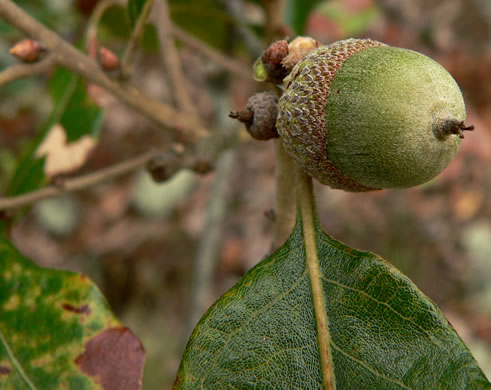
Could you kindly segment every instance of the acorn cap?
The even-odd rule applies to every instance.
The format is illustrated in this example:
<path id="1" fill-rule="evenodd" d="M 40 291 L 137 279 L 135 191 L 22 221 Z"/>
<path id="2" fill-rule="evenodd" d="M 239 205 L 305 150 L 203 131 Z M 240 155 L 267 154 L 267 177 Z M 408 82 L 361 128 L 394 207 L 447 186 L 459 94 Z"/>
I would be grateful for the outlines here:
<path id="1" fill-rule="evenodd" d="M 367 191 L 383 188 L 404 188 L 423 183 L 434 177 L 448 165 L 458 151 L 465 117 L 465 109 L 462 95 L 456 83 L 447 71 L 437 63 L 426 56 L 410 50 L 391 47 L 373 40 L 350 39 L 316 49 L 299 62 L 285 80 L 285 91 L 279 102 L 279 112 L 276 127 L 287 149 L 294 158 L 309 174 L 325 184 L 348 191 Z"/>

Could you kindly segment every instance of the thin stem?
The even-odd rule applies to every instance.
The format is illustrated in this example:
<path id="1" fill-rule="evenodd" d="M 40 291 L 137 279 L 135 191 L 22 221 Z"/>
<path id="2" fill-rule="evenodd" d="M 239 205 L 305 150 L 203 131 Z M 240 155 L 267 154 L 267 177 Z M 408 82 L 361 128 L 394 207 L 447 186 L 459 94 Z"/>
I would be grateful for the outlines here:
<path id="1" fill-rule="evenodd" d="M 136 22 L 129 41 L 125 51 L 123 55 L 121 63 L 120 78 L 124 80 L 130 79 L 134 69 L 134 61 L 138 45 L 142 37 L 147 20 L 154 3 L 154 0 L 147 0 L 143 7 L 139 16 Z"/>
<path id="2" fill-rule="evenodd" d="M 302 223 L 303 240 L 305 247 L 306 265 L 309 275 L 311 286 L 315 317 L 316 321 L 317 333 L 324 389 L 329 390 L 335 390 L 336 388 L 332 355 L 330 344 L 330 337 L 325 299 L 322 284 L 322 272 L 320 267 L 317 249 L 316 235 L 314 215 L 315 211 L 315 203 L 312 186 L 312 178 L 305 173 L 302 168 L 296 167 L 297 185 L 297 201 Z"/>
<path id="3" fill-rule="evenodd" d="M 281 29 L 283 25 L 283 18 L 285 10 L 286 4 L 286 0 L 265 0 L 263 2 L 268 22 L 266 25 L 266 37 L 268 44 L 278 39 L 282 38 Z"/>
<path id="4" fill-rule="evenodd" d="M 184 43 L 191 48 L 194 49 L 210 59 L 221 67 L 241 77 L 252 81 L 253 79 L 252 73 L 250 67 L 223 54 L 219 51 L 201 41 L 177 26 L 173 24 L 170 29 L 175 38 Z"/>
<path id="5" fill-rule="evenodd" d="M 296 205 L 295 178 L 292 174 L 295 169 L 294 163 L 285 150 L 281 139 L 275 140 L 276 164 L 276 178 L 275 221 L 273 228 L 272 249 L 274 250 L 280 247 L 288 238 L 292 231 L 295 224 Z"/>
<path id="6" fill-rule="evenodd" d="M 150 151 L 135 157 L 113 165 L 109 167 L 74 178 L 65 179 L 60 185 L 50 185 L 38 190 L 17 196 L 0 198 L 0 210 L 14 209 L 34 203 L 42 199 L 59 195 L 69 192 L 78 191 L 90 187 L 133 171 L 145 165 L 149 160 L 158 154 L 154 151 Z"/>
<path id="7" fill-rule="evenodd" d="M 236 30 L 239 35 L 241 39 L 245 44 L 249 51 L 254 57 L 258 57 L 261 53 L 263 49 L 263 44 L 258 38 L 247 22 L 245 16 L 244 8 L 245 8 L 243 0 L 223 0 L 222 3 L 234 20 Z"/>
<path id="8" fill-rule="evenodd" d="M 214 162 L 222 152 L 237 145 L 240 141 L 232 131 L 231 134 L 218 134 L 206 137 L 194 144 L 186 146 L 184 150 L 181 150 L 182 146 L 171 146 L 161 150 L 148 151 L 132 158 L 81 176 L 64 179 L 58 183 L 50 185 L 38 190 L 17 196 L 0 198 L 0 210 L 14 209 L 28 205 L 42 199 L 88 188 L 131 172 L 144 166 L 153 174 L 152 169 L 161 169 L 169 172 L 166 179 L 170 178 L 172 174 L 183 168 L 188 168 L 199 174 L 205 174 L 211 170 Z"/>
<path id="9" fill-rule="evenodd" d="M 49 54 L 44 58 L 38 62 L 30 64 L 19 64 L 13 65 L 0 72 L 0 86 L 19 79 L 27 77 L 32 76 L 38 75 L 46 72 L 52 67 L 55 61 L 55 57 L 53 54 Z"/>
<path id="10" fill-rule="evenodd" d="M 104 0 L 99 2 L 98 2 L 93 11 L 88 22 L 87 35 L 88 38 L 94 37 L 95 38 L 97 34 L 98 26 L 99 22 L 103 15 L 106 10 L 111 7 L 117 5 L 122 5 L 122 0 Z"/>
<path id="11" fill-rule="evenodd" d="M 178 53 L 171 34 L 171 30 L 172 23 L 170 17 L 168 4 L 167 0 L 158 0 L 155 6 L 156 17 L 158 18 L 158 23 L 156 23 L 160 44 L 160 54 L 168 77 L 167 78 L 177 106 L 181 110 L 191 114 L 196 115 L 196 110 L 188 93 L 186 80 L 184 77 Z"/>

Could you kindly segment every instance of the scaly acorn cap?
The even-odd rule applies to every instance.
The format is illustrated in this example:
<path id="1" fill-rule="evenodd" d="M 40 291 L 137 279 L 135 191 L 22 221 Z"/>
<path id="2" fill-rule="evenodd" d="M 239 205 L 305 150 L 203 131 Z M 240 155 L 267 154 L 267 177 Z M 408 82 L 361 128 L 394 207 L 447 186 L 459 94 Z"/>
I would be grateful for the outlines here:
<path id="1" fill-rule="evenodd" d="M 298 62 L 284 81 L 285 91 L 279 101 L 279 110 L 276 127 L 288 152 L 309 174 L 321 182 L 335 188 L 356 192 L 387 188 L 406 188 L 426 182 L 440 173 L 451 161 L 458 151 L 464 130 L 471 130 L 473 126 L 465 127 L 465 107 L 461 92 L 452 76 L 437 62 L 419 53 L 410 50 L 392 47 L 370 39 L 348 39 L 315 49 Z"/>

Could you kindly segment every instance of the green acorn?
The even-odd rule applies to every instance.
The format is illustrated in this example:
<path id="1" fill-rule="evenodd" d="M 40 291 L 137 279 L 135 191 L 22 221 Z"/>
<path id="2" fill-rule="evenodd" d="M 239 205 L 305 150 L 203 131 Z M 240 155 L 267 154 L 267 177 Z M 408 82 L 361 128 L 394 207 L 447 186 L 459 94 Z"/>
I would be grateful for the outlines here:
<path id="1" fill-rule="evenodd" d="M 298 62 L 284 81 L 285 90 L 279 101 L 276 128 L 287 150 L 300 166 L 319 181 L 332 187 L 354 192 L 367 191 L 385 188 L 405 188 L 424 183 L 435 177 L 448 165 L 458 152 L 464 130 L 474 129 L 464 125 L 465 107 L 461 91 L 452 76 L 437 62 L 419 53 L 410 50 L 392 47 L 370 39 L 349 39 L 315 49 Z"/>

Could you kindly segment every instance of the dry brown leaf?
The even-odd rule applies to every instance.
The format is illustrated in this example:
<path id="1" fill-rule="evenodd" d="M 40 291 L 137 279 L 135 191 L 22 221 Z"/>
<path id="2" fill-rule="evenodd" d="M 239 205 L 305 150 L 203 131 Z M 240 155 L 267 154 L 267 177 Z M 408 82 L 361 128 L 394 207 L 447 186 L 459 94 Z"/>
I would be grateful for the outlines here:
<path id="1" fill-rule="evenodd" d="M 96 140 L 86 134 L 78 140 L 68 144 L 66 134 L 64 128 L 59 124 L 55 124 L 49 131 L 47 135 L 36 151 L 36 157 L 46 157 L 44 168 L 45 175 L 49 179 L 58 174 L 70 172 L 79 168 L 85 163 L 90 153 L 96 145 Z"/>

